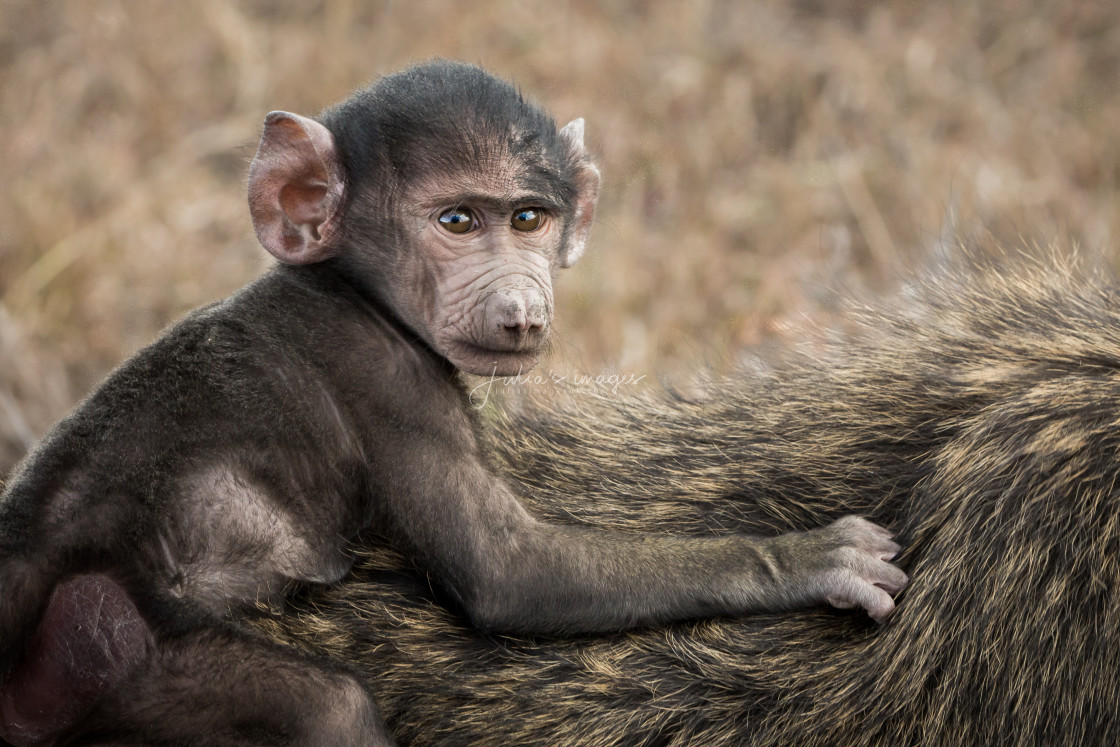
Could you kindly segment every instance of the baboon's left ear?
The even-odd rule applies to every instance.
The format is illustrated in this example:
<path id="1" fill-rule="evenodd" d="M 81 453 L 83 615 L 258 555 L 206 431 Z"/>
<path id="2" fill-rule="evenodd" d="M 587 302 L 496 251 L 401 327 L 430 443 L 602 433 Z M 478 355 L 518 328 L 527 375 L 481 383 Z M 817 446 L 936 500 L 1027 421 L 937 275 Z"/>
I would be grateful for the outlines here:
<path id="1" fill-rule="evenodd" d="M 289 264 L 307 264 L 321 261 L 334 255 L 345 186 L 342 166 L 331 133 L 319 122 L 291 113 L 275 111 L 267 115 L 259 147 L 249 171 L 249 206 L 255 230 L 263 246 L 278 259 Z"/>
<path id="2" fill-rule="evenodd" d="M 576 176 L 577 195 L 571 233 L 568 244 L 560 249 L 560 267 L 571 267 L 584 252 L 592 224 L 601 181 L 599 171 L 591 159 L 584 144 L 584 119 L 578 118 L 565 125 L 558 133 L 565 142 L 573 159 L 578 165 Z"/>

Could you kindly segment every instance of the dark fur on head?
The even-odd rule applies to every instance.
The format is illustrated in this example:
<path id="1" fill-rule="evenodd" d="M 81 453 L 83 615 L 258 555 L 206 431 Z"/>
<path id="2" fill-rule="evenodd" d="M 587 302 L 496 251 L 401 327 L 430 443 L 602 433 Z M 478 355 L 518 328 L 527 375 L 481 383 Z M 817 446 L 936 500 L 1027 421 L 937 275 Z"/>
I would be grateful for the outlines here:
<path id="1" fill-rule="evenodd" d="M 574 173 L 576 166 L 551 117 L 524 98 L 514 86 L 473 65 L 437 60 L 382 77 L 341 104 L 324 111 L 319 120 L 330 130 L 351 171 L 347 179 L 354 183 L 389 185 L 380 196 L 389 204 L 405 189 L 431 179 L 446 179 L 492 172 L 496 161 L 514 159 L 519 167 L 519 187 L 550 196 L 556 209 L 570 210 L 575 198 Z"/>
<path id="2" fill-rule="evenodd" d="M 326 263 L 369 298 L 386 299 L 418 285 L 407 268 L 417 227 L 411 218 L 435 207 L 429 200 L 440 194 L 445 209 L 459 199 L 479 205 L 491 205 L 508 214 L 525 205 L 525 199 L 557 216 L 573 216 L 580 197 L 581 181 L 589 165 L 586 152 L 566 141 L 549 115 L 523 97 L 516 87 L 473 65 L 436 59 L 383 77 L 320 115 L 319 120 L 330 131 L 345 168 L 346 193 L 340 243 L 354 249 Z M 567 247 L 576 227 L 567 219 L 560 224 L 559 246 Z M 429 277 L 421 280 L 420 293 L 431 299 L 435 293 Z"/>

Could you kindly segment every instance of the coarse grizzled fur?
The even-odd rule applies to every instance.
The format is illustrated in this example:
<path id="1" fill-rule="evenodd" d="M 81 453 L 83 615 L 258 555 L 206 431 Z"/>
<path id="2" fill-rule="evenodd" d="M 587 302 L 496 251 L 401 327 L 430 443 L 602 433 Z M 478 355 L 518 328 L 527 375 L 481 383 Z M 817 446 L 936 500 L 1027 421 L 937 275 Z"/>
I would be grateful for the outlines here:
<path id="1" fill-rule="evenodd" d="M 1120 733 L 1120 288 L 1112 275 L 1064 260 L 1018 260 L 1009 268 L 975 260 L 968 271 L 944 272 L 910 287 L 886 309 L 853 310 L 859 331 L 791 354 L 781 364 L 721 382 L 702 400 L 664 395 L 596 397 L 583 393 L 496 418 L 490 431 L 496 464 L 516 481 L 532 509 L 552 521 L 583 522 L 625 529 L 693 534 L 772 533 L 817 526 L 854 512 L 897 531 L 906 549 L 898 562 L 913 578 L 888 623 L 878 627 L 863 615 L 827 609 L 705 621 L 607 636 L 536 640 L 481 636 L 445 605 L 402 558 L 372 541 L 352 578 L 339 587 L 310 595 L 282 616 L 261 615 L 255 624 L 275 637 L 348 661 L 365 674 L 400 742 L 409 745 L 869 745 L 1116 744 Z"/>

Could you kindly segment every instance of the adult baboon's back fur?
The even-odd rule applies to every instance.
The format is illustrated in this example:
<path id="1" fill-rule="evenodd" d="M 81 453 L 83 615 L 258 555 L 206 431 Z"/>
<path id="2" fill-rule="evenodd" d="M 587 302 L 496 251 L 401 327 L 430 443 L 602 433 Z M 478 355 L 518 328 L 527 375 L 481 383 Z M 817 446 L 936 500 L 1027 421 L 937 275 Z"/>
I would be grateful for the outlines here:
<path id="1" fill-rule="evenodd" d="M 598 398 L 578 393 L 493 422 L 494 458 L 537 512 L 551 520 L 680 533 L 776 532 L 815 526 L 856 511 L 897 531 L 907 548 L 899 563 L 913 578 L 892 618 L 879 628 L 863 615 L 825 609 L 698 622 L 633 633 L 563 640 L 484 639 L 439 601 L 425 580 L 395 554 L 372 541 L 353 577 L 339 588 L 307 596 L 298 612 L 256 621 L 272 635 L 349 660 L 366 674 L 396 734 L 404 744 L 587 745 L 1094 744 L 1120 740 L 1120 290 L 1113 278 L 1074 270 L 1067 261 L 1020 261 L 1012 271 L 988 266 L 936 277 L 909 289 L 887 311 L 861 310 L 857 339 L 808 348 L 776 367 L 722 382 L 703 402 L 665 396 Z"/>

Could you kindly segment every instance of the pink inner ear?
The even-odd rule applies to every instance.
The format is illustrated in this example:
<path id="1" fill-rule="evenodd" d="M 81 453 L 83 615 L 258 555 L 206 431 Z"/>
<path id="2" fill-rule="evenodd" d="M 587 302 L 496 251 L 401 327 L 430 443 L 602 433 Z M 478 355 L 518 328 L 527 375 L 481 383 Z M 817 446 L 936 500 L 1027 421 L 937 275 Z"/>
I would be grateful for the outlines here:
<path id="1" fill-rule="evenodd" d="M 576 202 L 574 220 L 568 246 L 564 248 L 561 258 L 561 266 L 567 268 L 575 264 L 583 254 L 590 234 L 600 187 L 600 175 L 596 166 L 588 160 L 577 177 L 577 184 L 579 191 Z"/>
<path id="2" fill-rule="evenodd" d="M 302 184 L 293 182 L 282 186 L 280 194 L 280 202 L 281 208 L 289 220 L 296 225 L 309 224 L 317 227 L 327 220 L 323 210 L 327 194 L 327 188 L 325 184 Z"/>
<path id="3" fill-rule="evenodd" d="M 337 248 L 334 241 L 341 210 L 344 182 L 333 139 L 329 131 L 318 122 L 286 112 L 272 112 L 267 116 L 260 145 L 250 169 L 249 202 L 255 230 L 263 246 L 278 259 L 288 264 L 306 264 L 321 261 L 333 256 Z"/>

